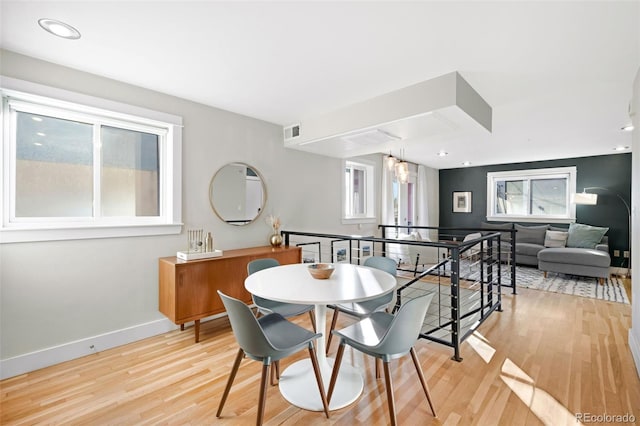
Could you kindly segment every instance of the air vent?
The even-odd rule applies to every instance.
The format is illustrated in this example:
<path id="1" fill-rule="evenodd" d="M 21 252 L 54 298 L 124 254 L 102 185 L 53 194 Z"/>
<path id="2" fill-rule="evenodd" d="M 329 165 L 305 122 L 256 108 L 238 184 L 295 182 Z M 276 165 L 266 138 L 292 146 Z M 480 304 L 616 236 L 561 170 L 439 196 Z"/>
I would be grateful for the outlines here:
<path id="1" fill-rule="evenodd" d="M 287 127 L 284 127 L 284 141 L 291 141 L 296 139 L 299 138 L 300 134 L 300 126 L 299 124 L 295 124 Z"/>
<path id="2" fill-rule="evenodd" d="M 391 134 L 385 131 L 378 129 L 369 130 L 353 134 L 342 136 L 342 140 L 358 145 L 365 145 L 363 146 L 381 144 L 401 139 L 399 137 Z"/>

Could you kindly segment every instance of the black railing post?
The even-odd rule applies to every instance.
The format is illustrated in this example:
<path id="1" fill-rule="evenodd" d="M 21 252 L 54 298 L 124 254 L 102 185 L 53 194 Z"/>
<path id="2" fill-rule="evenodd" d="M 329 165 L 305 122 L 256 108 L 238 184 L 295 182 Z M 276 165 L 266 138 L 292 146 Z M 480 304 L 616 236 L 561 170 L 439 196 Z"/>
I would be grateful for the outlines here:
<path id="1" fill-rule="evenodd" d="M 386 242 L 382 242 L 382 254 L 385 258 L 387 256 L 386 249 Z M 382 235 L 381 233 L 382 239 L 386 239 L 386 226 L 382 225 L 381 227 L 382 231 Z"/>
<path id="2" fill-rule="evenodd" d="M 498 262 L 499 267 L 498 268 L 498 308 L 496 309 L 498 312 L 502 312 L 502 305 L 500 302 L 502 301 L 500 287 L 502 287 L 502 265 Z M 500 234 L 498 234 L 498 259 L 502 259 L 502 245 L 500 242 Z M 491 290 L 492 300 L 493 298 L 493 283 Z M 515 283 L 513 289 L 515 290 Z"/>
<path id="3" fill-rule="evenodd" d="M 515 248 L 516 246 L 515 231 L 511 231 L 511 243 L 510 247 L 511 269 L 511 278 L 512 294 L 516 294 L 516 252 Z"/>
<path id="4" fill-rule="evenodd" d="M 493 280 L 493 267 L 495 259 L 494 258 L 494 242 L 495 236 L 492 236 L 488 241 L 487 256 L 490 260 L 487 266 L 487 281 L 488 285 L 487 300 L 487 304 L 492 307 L 492 296 L 493 288 L 492 290 Z M 500 269 L 500 260 L 499 256 L 497 261 L 498 269 Z M 497 234 L 498 246 L 500 243 L 500 234 Z"/>
<path id="5" fill-rule="evenodd" d="M 451 249 L 451 297 L 452 339 L 452 345 L 454 349 L 454 355 L 452 359 L 459 362 L 463 360 L 460 355 L 460 310 L 459 287 L 459 248 L 456 246 Z"/>
<path id="6" fill-rule="evenodd" d="M 484 319 L 485 311 L 485 303 L 484 294 L 485 278 L 484 265 L 485 267 L 484 257 L 485 249 L 484 245 L 486 240 L 482 240 L 480 243 L 480 250 L 479 254 L 480 262 L 479 266 L 480 270 L 480 278 L 481 300 L 481 318 Z"/>

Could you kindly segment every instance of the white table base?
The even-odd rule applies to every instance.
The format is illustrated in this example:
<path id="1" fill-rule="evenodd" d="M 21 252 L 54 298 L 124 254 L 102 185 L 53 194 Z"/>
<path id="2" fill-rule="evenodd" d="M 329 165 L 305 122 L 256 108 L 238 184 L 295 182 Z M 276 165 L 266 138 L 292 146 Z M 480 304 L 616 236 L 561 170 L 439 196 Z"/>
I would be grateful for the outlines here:
<path id="1" fill-rule="evenodd" d="M 307 358 L 296 362 L 285 369 L 280 377 L 279 388 L 283 397 L 292 404 L 301 408 L 313 411 L 323 411 L 323 407 L 311 361 Z M 356 401 L 362 393 L 364 385 L 362 373 L 343 359 L 333 394 L 329 406 L 330 410 L 340 409 Z M 327 358 L 325 354 L 326 328 L 326 306 L 315 304 L 316 331 L 323 334 L 323 338 L 318 339 L 316 349 L 318 361 L 326 393 L 328 391 L 334 360 Z"/>
<path id="2" fill-rule="evenodd" d="M 318 390 L 312 365 L 310 359 L 305 359 L 296 362 L 287 368 L 281 375 L 279 383 L 279 388 L 282 395 L 289 402 L 298 407 L 312 411 L 323 411 L 322 401 Z M 329 407 L 330 411 L 348 406 L 359 398 L 363 390 L 363 377 L 359 370 L 347 363 L 342 362 L 334 391 Z M 333 359 L 329 359 L 329 370 L 322 373 L 325 391 L 328 392 L 331 369 L 333 365 Z"/>

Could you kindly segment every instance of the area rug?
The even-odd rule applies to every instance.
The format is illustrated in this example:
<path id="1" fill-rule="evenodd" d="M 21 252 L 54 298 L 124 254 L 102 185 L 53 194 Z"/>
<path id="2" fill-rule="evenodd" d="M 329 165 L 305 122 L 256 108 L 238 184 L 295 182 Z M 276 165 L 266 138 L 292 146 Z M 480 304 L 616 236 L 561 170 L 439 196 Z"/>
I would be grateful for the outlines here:
<path id="1" fill-rule="evenodd" d="M 516 283 L 518 288 L 526 288 L 591 298 L 607 301 L 630 304 L 621 278 L 615 277 L 611 277 L 605 281 L 605 285 L 600 285 L 596 278 L 584 277 L 552 273 L 548 273 L 548 277 L 544 278 L 543 272 L 537 269 L 517 266 L 516 271 L 517 282 Z"/>
<path id="2" fill-rule="evenodd" d="M 548 278 L 544 279 L 544 273 L 536 268 L 516 265 L 517 288 L 526 288 L 545 291 L 572 295 L 620 303 L 630 303 L 621 278 L 611 277 L 601 286 L 595 278 L 552 273 L 548 273 Z M 461 260 L 460 265 L 460 278 L 473 281 L 479 279 L 480 275 L 477 263 Z M 502 282 L 506 283 L 510 280 L 511 270 L 509 265 L 502 265 Z M 449 270 L 445 268 L 445 275 L 449 275 Z M 502 292 L 510 291 L 505 287 Z"/>

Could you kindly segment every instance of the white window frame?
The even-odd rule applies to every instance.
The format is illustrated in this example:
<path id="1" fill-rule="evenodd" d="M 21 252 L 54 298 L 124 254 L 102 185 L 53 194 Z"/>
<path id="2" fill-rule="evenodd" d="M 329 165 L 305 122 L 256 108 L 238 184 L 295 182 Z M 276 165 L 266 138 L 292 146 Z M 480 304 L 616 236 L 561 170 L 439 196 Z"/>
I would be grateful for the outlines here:
<path id="1" fill-rule="evenodd" d="M 0 112 L 1 133 L 0 168 L 3 183 L 0 187 L 0 198 L 2 205 L 0 212 L 0 243 L 64 240 L 177 234 L 181 232 L 181 205 L 182 118 L 177 116 L 33 83 L 0 76 L 0 93 L 3 97 Z M 131 130 L 151 132 L 159 135 L 159 216 L 149 217 L 49 218 L 15 218 L 15 190 L 16 144 L 13 125 L 15 113 L 9 107 L 22 111 L 81 121 L 87 117 L 94 122 Z"/>
<path id="2" fill-rule="evenodd" d="M 343 160 L 341 171 L 342 193 L 342 224 L 376 223 L 375 208 L 375 167 L 374 163 L 362 160 Z M 345 170 L 348 168 L 364 170 L 365 179 L 365 213 L 360 215 L 349 215 L 347 211 L 348 207 L 347 197 L 349 190 L 345 181 Z M 348 195 L 352 198 L 352 194 Z"/>
<path id="3" fill-rule="evenodd" d="M 539 169 L 507 171 L 501 172 L 491 172 L 487 173 L 487 220 L 492 221 L 544 222 L 563 223 L 571 223 L 576 221 L 576 208 L 575 203 L 571 202 L 571 194 L 576 192 L 576 180 L 577 170 L 575 166 L 565 167 Z M 566 215 L 533 215 L 499 214 L 495 211 L 496 201 L 496 187 L 497 181 L 508 180 L 523 180 L 540 179 L 543 178 L 568 178 L 566 198 L 566 204 L 568 207 L 568 211 Z"/>

